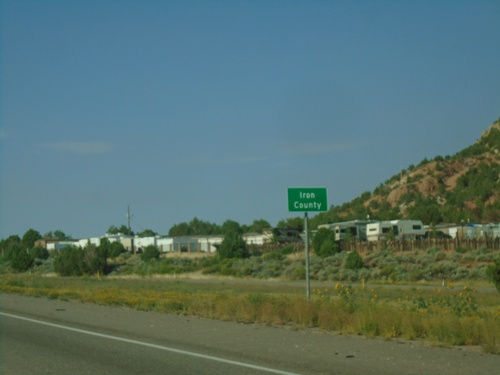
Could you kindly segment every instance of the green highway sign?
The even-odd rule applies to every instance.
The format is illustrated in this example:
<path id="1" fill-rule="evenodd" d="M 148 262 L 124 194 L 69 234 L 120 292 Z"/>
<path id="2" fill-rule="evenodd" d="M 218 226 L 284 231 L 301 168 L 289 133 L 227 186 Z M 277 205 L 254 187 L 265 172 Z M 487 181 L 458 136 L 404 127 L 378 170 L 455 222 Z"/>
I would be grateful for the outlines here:
<path id="1" fill-rule="evenodd" d="M 327 189 L 322 187 L 306 187 L 304 188 L 288 188 L 288 207 L 290 212 L 325 212 L 328 210 L 327 201 Z"/>

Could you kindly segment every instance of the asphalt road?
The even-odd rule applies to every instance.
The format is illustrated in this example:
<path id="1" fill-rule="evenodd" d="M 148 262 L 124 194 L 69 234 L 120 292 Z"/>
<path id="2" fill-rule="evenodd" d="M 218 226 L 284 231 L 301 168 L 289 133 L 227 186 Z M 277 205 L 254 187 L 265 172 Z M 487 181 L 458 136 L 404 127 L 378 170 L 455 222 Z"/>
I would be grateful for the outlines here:
<path id="1" fill-rule="evenodd" d="M 360 337 L 333 335 L 311 330 L 294 330 L 211 320 L 138 311 L 128 309 L 5 294 L 0 294 L 0 373 L 5 375 L 44 374 L 299 374 L 419 374 L 459 375 L 464 374 L 494 374 L 500 371 L 500 355 L 482 354 L 478 348 L 451 349 L 430 347 L 414 343 L 365 339 Z"/>

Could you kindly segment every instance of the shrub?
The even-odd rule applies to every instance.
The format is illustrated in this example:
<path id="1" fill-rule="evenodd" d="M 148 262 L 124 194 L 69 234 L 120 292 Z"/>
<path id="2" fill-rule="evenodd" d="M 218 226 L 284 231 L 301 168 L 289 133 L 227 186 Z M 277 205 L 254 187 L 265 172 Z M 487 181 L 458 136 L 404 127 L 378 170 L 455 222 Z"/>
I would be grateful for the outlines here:
<path id="1" fill-rule="evenodd" d="M 78 276 L 84 274 L 83 263 L 83 250 L 79 248 L 73 247 L 68 246 L 58 252 L 55 258 L 54 263 L 54 271 L 61 276 Z"/>
<path id="2" fill-rule="evenodd" d="M 487 276 L 490 281 L 495 285 L 496 289 L 500 292 L 500 257 L 498 257 L 494 263 L 487 268 L 486 273 Z"/>
<path id="3" fill-rule="evenodd" d="M 235 258 L 246 258 L 249 256 L 249 252 L 246 243 L 240 233 L 234 231 L 228 233 L 224 236 L 224 240 L 222 241 L 218 251 L 219 255 L 222 259 Z"/>
<path id="4" fill-rule="evenodd" d="M 107 257 L 108 256 L 110 258 L 115 258 L 122 254 L 126 252 L 126 250 L 122 243 L 118 242 L 113 242 L 109 245 Z"/>
<path id="5" fill-rule="evenodd" d="M 294 251 L 294 247 L 290 245 L 288 246 L 286 246 L 281 249 L 281 254 L 286 255 L 292 254 Z"/>
<path id="6" fill-rule="evenodd" d="M 286 258 L 284 254 L 280 252 L 275 251 L 264 254 L 262 257 L 262 259 L 267 261 L 268 260 L 276 260 L 281 261 L 285 259 Z"/>
<path id="7" fill-rule="evenodd" d="M 54 271 L 62 276 L 79 276 L 87 274 L 105 273 L 106 269 L 106 256 L 102 250 L 100 250 L 94 245 L 89 244 L 83 249 L 75 247 L 67 247 L 58 252 L 54 261 Z"/>
<path id="8" fill-rule="evenodd" d="M 33 261 L 34 259 L 24 250 L 23 250 L 15 252 L 12 256 L 11 261 L 11 267 L 14 271 L 19 272 L 24 272 L 28 270 L 33 265 Z"/>
<path id="9" fill-rule="evenodd" d="M 316 233 L 312 241 L 313 249 L 315 253 L 319 256 L 323 258 L 333 255 L 339 251 L 339 247 L 337 245 L 335 241 L 335 236 L 334 232 L 329 229 L 324 228 L 320 228 Z"/>
<path id="10" fill-rule="evenodd" d="M 160 256 L 160 252 L 158 248 L 154 245 L 150 245 L 146 247 L 141 255 L 141 259 L 146 262 L 152 260 L 158 260 Z"/>
<path id="11" fill-rule="evenodd" d="M 304 265 L 302 262 L 295 262 L 288 266 L 284 271 L 284 273 L 285 277 L 291 280 L 305 280 L 306 276 L 306 273 Z"/>
<path id="12" fill-rule="evenodd" d="M 42 247 L 36 246 L 38 247 L 35 247 L 29 251 L 29 255 L 33 258 L 31 259 L 40 259 L 44 260 L 48 259 L 49 255 L 49 254 L 48 250 Z"/>
<path id="13" fill-rule="evenodd" d="M 94 274 L 99 273 L 103 274 L 106 272 L 107 260 L 107 253 L 94 245 L 90 244 L 83 249 L 83 259 L 84 263 L 83 270 L 83 274 Z"/>
<path id="14" fill-rule="evenodd" d="M 351 251 L 347 256 L 345 260 L 345 265 L 343 266 L 347 269 L 355 270 L 363 268 L 364 264 L 362 258 L 356 251 Z"/>

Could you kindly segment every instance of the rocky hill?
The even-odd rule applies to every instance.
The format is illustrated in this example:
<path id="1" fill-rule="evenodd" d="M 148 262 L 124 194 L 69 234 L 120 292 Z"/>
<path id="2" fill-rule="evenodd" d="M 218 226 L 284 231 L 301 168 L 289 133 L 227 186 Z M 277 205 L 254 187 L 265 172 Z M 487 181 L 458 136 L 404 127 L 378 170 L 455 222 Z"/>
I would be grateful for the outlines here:
<path id="1" fill-rule="evenodd" d="M 399 218 L 421 219 L 425 224 L 434 224 L 466 221 L 487 223 L 500 221 L 500 118 L 481 134 L 481 136 L 474 144 L 452 156 L 437 156 L 431 160 L 425 159 L 416 166 L 411 165 L 377 187 L 372 193 L 367 192 L 350 202 L 333 208 L 327 212 L 316 216 L 311 224 L 316 225 L 329 222 L 369 218 L 383 220 Z"/>

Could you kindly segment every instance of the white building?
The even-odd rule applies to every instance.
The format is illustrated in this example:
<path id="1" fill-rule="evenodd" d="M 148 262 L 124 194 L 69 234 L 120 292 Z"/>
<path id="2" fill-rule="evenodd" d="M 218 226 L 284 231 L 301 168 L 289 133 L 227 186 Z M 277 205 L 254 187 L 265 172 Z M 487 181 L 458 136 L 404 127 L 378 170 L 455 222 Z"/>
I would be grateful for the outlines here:
<path id="1" fill-rule="evenodd" d="M 223 241 L 223 235 L 219 236 L 189 236 L 167 237 L 157 238 L 156 245 L 161 252 L 189 252 L 187 253 L 195 252 L 212 253 L 217 251 L 217 246 Z"/>

